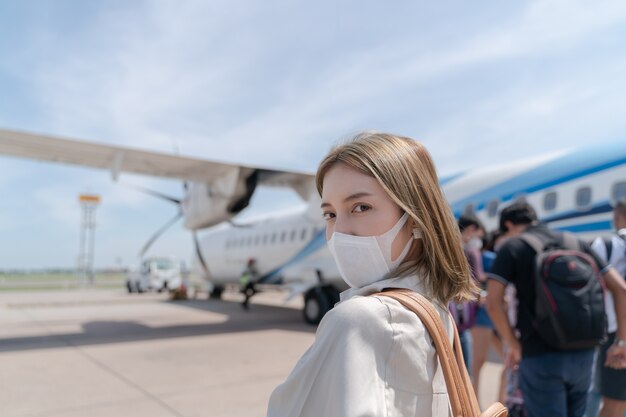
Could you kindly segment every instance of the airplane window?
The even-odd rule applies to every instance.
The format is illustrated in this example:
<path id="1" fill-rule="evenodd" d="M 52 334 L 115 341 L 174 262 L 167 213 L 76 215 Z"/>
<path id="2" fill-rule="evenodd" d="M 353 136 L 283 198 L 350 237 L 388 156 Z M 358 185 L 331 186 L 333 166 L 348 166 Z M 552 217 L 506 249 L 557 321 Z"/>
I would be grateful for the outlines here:
<path id="1" fill-rule="evenodd" d="M 305 228 L 303 228 L 301 232 L 300 240 L 301 238 L 301 240 L 305 240 L 306 236 L 307 229 Z"/>
<path id="2" fill-rule="evenodd" d="M 576 207 L 580 210 L 587 210 L 590 208 L 592 195 L 590 187 L 586 186 L 587 187 L 582 187 L 577 190 L 576 195 Z"/>
<path id="3" fill-rule="evenodd" d="M 543 209 L 546 211 L 551 211 L 555 209 L 557 205 L 557 193 L 553 191 L 546 194 L 545 194 L 543 202 Z"/>
<path id="4" fill-rule="evenodd" d="M 290 240 L 291 241 L 293 242 L 295 239 L 297 232 L 294 228 L 291 233 Z"/>
<path id="5" fill-rule="evenodd" d="M 618 182 L 613 185 L 612 188 L 611 198 L 613 203 L 615 203 L 620 200 L 626 198 L 626 182 Z"/>
<path id="6" fill-rule="evenodd" d="M 251 246 L 252 245 L 252 241 L 253 237 L 251 236 L 249 236 L 247 240 L 247 246 Z"/>
<path id="7" fill-rule="evenodd" d="M 262 241 L 263 245 L 266 245 L 268 240 L 268 236 L 269 238 L 268 234 L 264 234 L 263 236 L 263 240 Z"/>
<path id="8" fill-rule="evenodd" d="M 243 236 L 240 240 L 239 246 L 242 247 L 245 245 L 245 239 Z"/>
<path id="9" fill-rule="evenodd" d="M 275 243 L 277 236 L 276 232 L 275 234 L 274 232 L 271 237 L 271 242 L 272 244 Z"/>
<path id="10" fill-rule="evenodd" d="M 494 216 L 495 218 L 498 213 L 499 201 L 496 199 L 490 201 L 487 206 L 487 213 L 488 217 L 493 218 Z"/>
<path id="11" fill-rule="evenodd" d="M 257 235 L 255 239 L 255 246 L 258 246 L 260 242 L 261 236 L 259 235 Z"/>
<path id="12" fill-rule="evenodd" d="M 287 233 L 288 232 L 284 231 L 281 233 L 281 237 L 280 239 L 281 243 L 285 241 Z"/>

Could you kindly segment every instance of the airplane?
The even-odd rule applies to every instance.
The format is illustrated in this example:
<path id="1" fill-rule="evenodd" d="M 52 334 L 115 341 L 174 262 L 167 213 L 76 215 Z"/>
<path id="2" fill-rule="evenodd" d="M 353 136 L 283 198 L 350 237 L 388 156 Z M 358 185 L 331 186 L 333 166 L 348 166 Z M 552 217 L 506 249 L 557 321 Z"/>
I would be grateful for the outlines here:
<path id="1" fill-rule="evenodd" d="M 195 265 L 204 279 L 212 285 L 211 295 L 219 298 L 226 286 L 237 284 L 249 259 L 254 258 L 259 273 L 258 286 L 277 286 L 290 291 L 290 297 L 304 295 L 303 317 L 308 323 L 317 324 L 338 300 L 340 291 L 347 289 L 326 245 L 325 226 L 312 173 L 280 170 L 265 167 L 238 165 L 213 161 L 9 130 L 0 129 L 0 153 L 9 156 L 93 167 L 109 170 L 115 181 L 122 172 L 183 180 L 185 196 L 180 200 L 149 190 L 145 191 L 179 205 L 179 213 L 166 226 L 183 216 L 185 227 L 191 231 L 195 245 Z M 572 231 L 586 240 L 612 231 L 611 217 L 612 203 L 626 196 L 626 140 L 616 143 L 552 152 L 547 154 L 474 169 L 440 178 L 440 183 L 455 215 L 473 212 L 483 221 L 487 230 L 497 229 L 499 210 L 522 197 L 535 207 L 540 219 L 554 229 Z M 306 203 L 302 208 L 240 224 L 233 220 L 250 202 L 251 197 L 259 187 L 287 187 L 295 191 Z M 142 250 L 142 254 L 165 229 L 162 228 Z M 200 240 L 195 233 L 199 230 L 207 230 Z"/>

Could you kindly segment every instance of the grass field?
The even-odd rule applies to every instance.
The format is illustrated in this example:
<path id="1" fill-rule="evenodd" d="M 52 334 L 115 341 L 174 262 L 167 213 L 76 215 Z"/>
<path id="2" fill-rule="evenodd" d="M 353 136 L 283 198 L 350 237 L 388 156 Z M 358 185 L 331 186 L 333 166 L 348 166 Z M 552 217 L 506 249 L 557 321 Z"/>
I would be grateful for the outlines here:
<path id="1" fill-rule="evenodd" d="M 62 290 L 82 288 L 100 288 L 104 289 L 125 288 L 126 274 L 117 272 L 115 273 L 96 273 L 94 280 L 93 285 L 83 281 L 75 275 L 70 273 L 26 273 L 22 274 L 0 273 L 0 291 L 27 291 L 31 290 L 35 291 L 46 290 Z"/>

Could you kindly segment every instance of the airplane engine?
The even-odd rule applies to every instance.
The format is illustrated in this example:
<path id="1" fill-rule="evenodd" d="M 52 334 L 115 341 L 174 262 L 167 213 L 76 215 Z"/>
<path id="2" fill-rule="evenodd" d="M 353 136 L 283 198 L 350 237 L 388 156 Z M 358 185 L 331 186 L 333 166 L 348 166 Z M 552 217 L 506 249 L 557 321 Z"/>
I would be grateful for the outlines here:
<path id="1" fill-rule="evenodd" d="M 187 188 L 186 195 L 181 204 L 184 217 L 184 224 L 187 229 L 194 230 L 206 228 L 230 219 L 248 206 L 251 197 L 255 190 L 258 183 L 258 170 L 232 166 L 225 170 L 211 182 L 191 182 Z"/>

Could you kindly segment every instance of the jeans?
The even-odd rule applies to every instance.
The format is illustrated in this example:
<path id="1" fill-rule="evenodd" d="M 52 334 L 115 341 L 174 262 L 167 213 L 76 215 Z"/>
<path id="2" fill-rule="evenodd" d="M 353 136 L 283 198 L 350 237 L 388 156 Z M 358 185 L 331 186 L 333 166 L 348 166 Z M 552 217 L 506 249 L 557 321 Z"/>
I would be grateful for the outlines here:
<path id="1" fill-rule="evenodd" d="M 592 379 L 590 387 L 588 394 L 585 417 L 598 417 L 601 400 L 600 387 L 600 375 L 598 363 L 598 348 L 594 353 L 594 363 L 592 367 Z"/>
<path id="2" fill-rule="evenodd" d="M 520 381 L 525 407 L 529 417 L 583 417 L 585 413 L 588 392 L 591 382 L 591 378 L 594 355 L 594 349 L 548 353 L 535 356 L 522 358 L 520 365 Z"/>
<path id="3" fill-rule="evenodd" d="M 472 338 L 471 333 L 469 329 L 459 332 L 459 338 L 466 367 L 469 375 L 472 375 L 471 366 L 471 360 L 473 351 L 472 350 Z"/>

